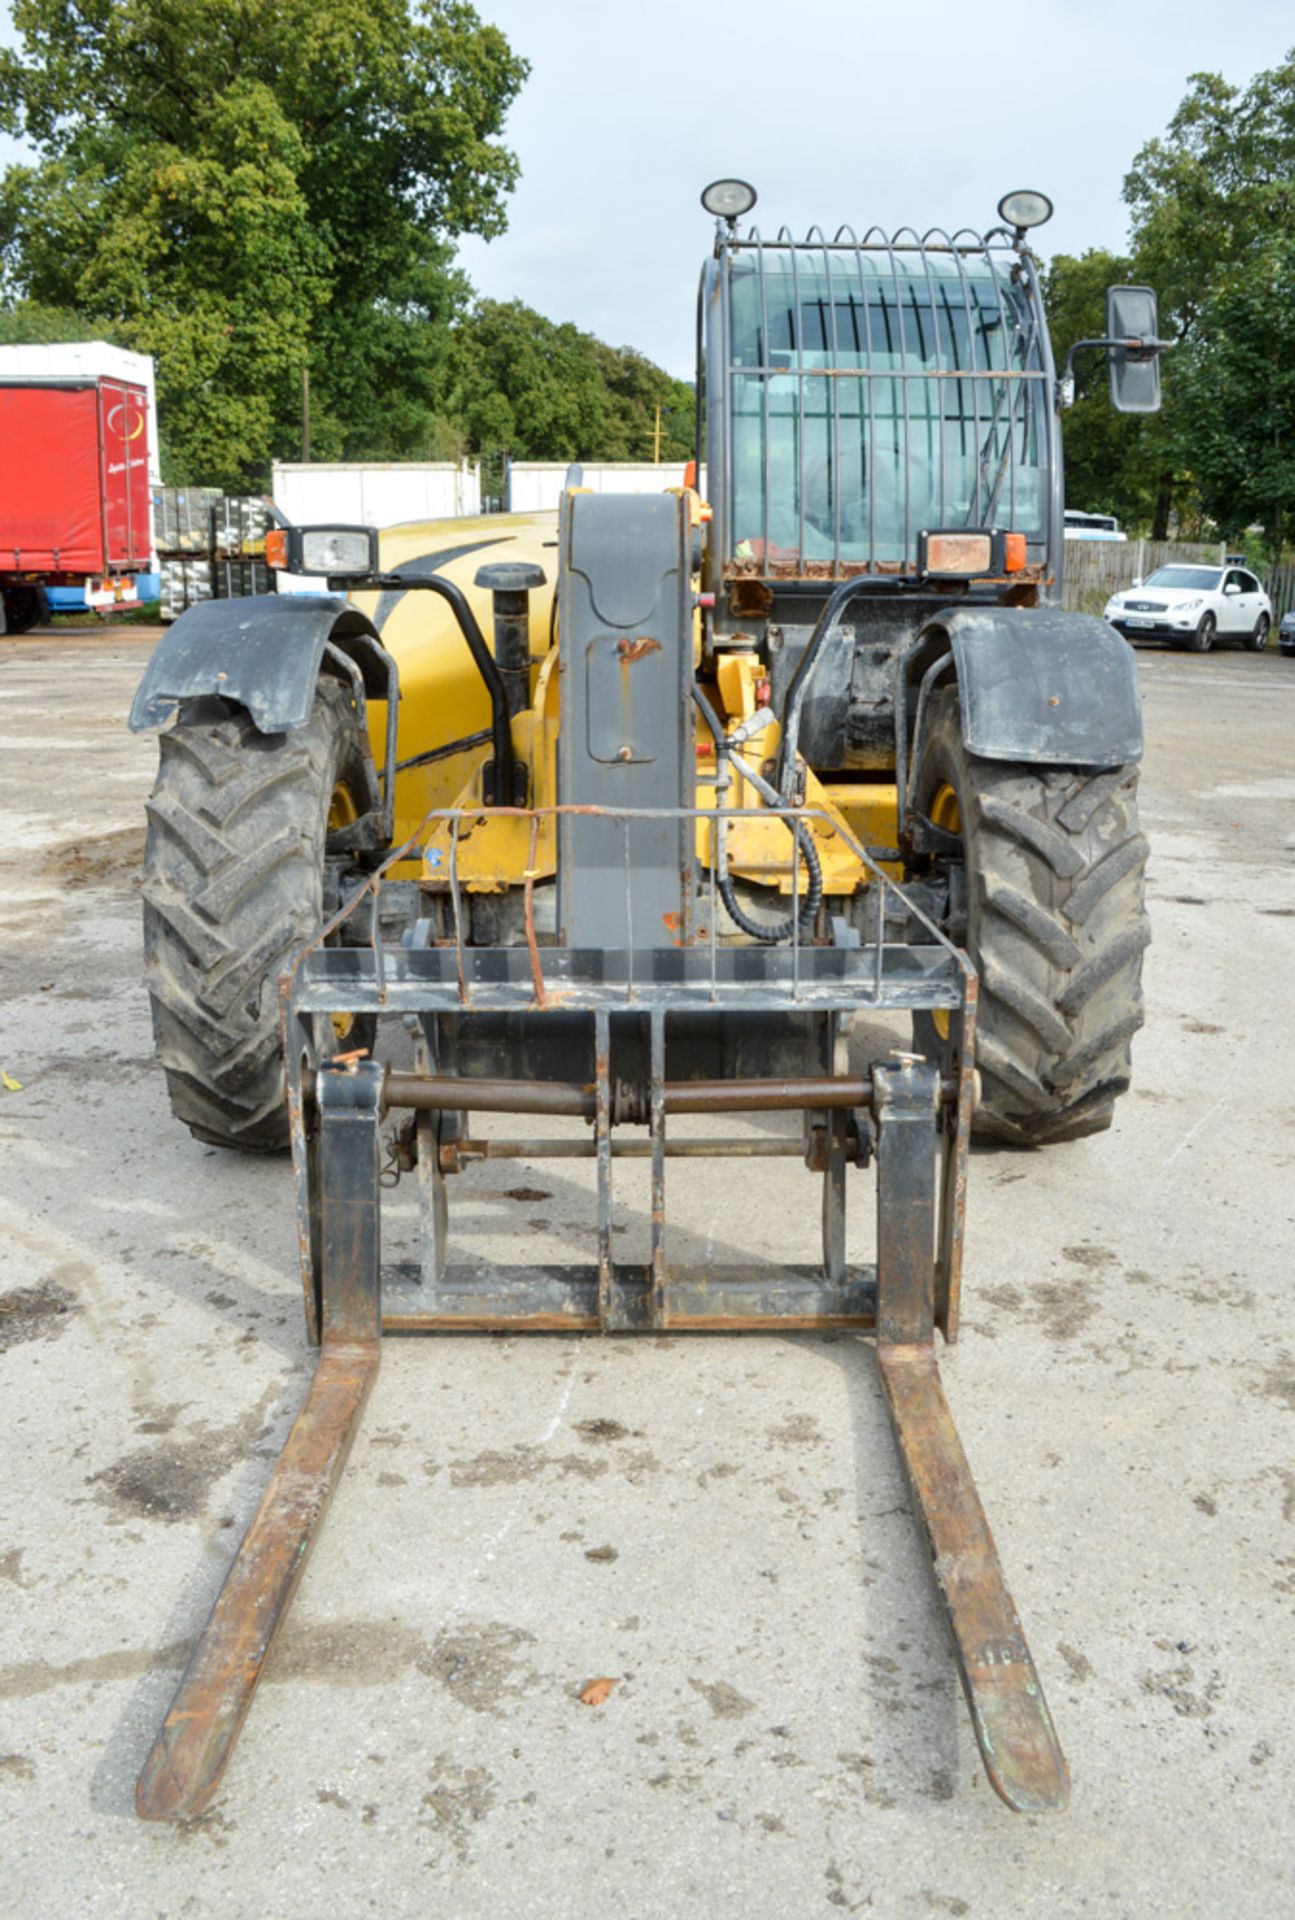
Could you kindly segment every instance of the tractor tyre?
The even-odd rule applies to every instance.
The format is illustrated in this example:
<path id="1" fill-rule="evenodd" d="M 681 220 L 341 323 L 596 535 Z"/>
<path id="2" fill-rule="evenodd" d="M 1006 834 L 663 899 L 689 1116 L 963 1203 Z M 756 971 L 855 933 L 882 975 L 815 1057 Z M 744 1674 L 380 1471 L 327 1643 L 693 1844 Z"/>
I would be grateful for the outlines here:
<path id="1" fill-rule="evenodd" d="M 950 920 L 945 931 L 967 951 L 981 978 L 975 1054 L 983 1091 L 973 1124 L 978 1137 L 1025 1146 L 1078 1138 L 1110 1126 L 1115 1099 L 1130 1085 L 1130 1040 L 1143 1023 L 1142 956 L 1151 936 L 1144 906 L 1144 871 L 1148 847 L 1137 825 L 1136 763 L 1106 770 L 1041 767 L 985 760 L 969 753 L 963 740 L 957 689 L 949 687 L 936 696 L 916 778 L 918 812 L 962 840 L 961 886 L 951 876 L 950 899 L 965 901 L 965 920 Z M 947 1020 L 921 1013 L 914 1018 L 917 1047 L 934 1059 L 947 1049 Z"/>
<path id="2" fill-rule="evenodd" d="M 375 802 L 375 777 L 368 743 L 347 688 L 327 675 L 319 681 L 311 719 L 304 728 L 282 735 L 260 734 L 243 708 L 213 697 L 185 702 L 173 727 L 161 736 L 158 775 L 149 801 L 143 889 L 145 969 L 158 1056 L 165 1071 L 172 1112 L 200 1141 L 249 1152 L 275 1152 L 290 1144 L 277 989 L 280 972 L 323 924 L 325 862 L 329 831 L 360 818 Z M 347 1048 L 371 1045 L 374 1021 L 357 1018 L 338 1041 Z"/>

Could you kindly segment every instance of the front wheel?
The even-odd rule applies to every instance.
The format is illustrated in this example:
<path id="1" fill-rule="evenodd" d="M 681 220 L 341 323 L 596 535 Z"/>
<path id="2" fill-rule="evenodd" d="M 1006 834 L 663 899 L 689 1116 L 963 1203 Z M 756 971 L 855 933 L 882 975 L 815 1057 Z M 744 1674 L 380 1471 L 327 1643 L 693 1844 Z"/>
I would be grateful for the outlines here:
<path id="1" fill-rule="evenodd" d="M 1247 638 L 1246 644 L 1249 650 L 1257 653 L 1263 651 L 1267 645 L 1271 623 L 1269 616 L 1265 613 L 1261 613 L 1252 632 Z"/>
<path id="2" fill-rule="evenodd" d="M 917 811 L 962 843 L 959 855 L 940 857 L 950 905 L 944 930 L 966 950 L 981 977 L 976 1052 L 983 1093 L 974 1121 L 976 1134 L 1024 1146 L 1075 1138 L 1109 1127 L 1116 1098 L 1130 1085 L 1130 1040 L 1143 1023 L 1142 954 L 1150 939 L 1142 885 L 1148 844 L 1137 828 L 1136 764 L 1099 771 L 990 762 L 966 751 L 957 689 L 948 687 L 935 698 L 917 770 Z M 921 1013 L 915 1017 L 915 1044 L 932 1059 L 948 1051 L 948 1017 Z"/>
<path id="3" fill-rule="evenodd" d="M 1207 611 L 1202 617 L 1188 644 L 1191 651 L 1198 653 L 1207 653 L 1212 649 L 1217 631 L 1217 623 L 1214 615 Z"/>
<path id="4" fill-rule="evenodd" d="M 172 1112 L 203 1142 L 254 1152 L 283 1150 L 289 1142 L 276 982 L 286 963 L 321 930 L 328 836 L 354 822 L 376 803 L 376 778 L 368 743 L 348 689 L 328 677 L 319 682 L 309 724 L 285 735 L 261 735 L 244 709 L 214 698 L 188 702 L 171 730 L 161 735 L 158 776 L 149 800 L 144 885 L 145 970 L 159 1059 L 165 1070 Z M 371 1043 L 357 1023 L 337 1038 L 348 1048 Z"/>

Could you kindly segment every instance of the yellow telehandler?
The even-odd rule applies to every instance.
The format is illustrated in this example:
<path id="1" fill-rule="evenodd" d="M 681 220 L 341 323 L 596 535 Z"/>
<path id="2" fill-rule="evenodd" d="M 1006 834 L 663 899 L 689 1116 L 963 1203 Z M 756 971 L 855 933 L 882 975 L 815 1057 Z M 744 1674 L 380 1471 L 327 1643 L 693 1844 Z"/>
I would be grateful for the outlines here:
<path id="1" fill-rule="evenodd" d="M 717 224 L 698 299 L 697 459 L 658 495 L 593 493 L 571 469 L 558 511 L 393 528 L 280 526 L 269 538 L 272 563 L 328 583 L 321 593 L 203 604 L 182 615 L 149 662 L 131 717 L 136 728 L 163 727 L 145 863 L 145 967 L 173 1111 L 205 1142 L 293 1155 L 306 1328 L 321 1351 L 311 1387 L 138 1785 L 145 1818 L 192 1817 L 219 1782 L 377 1370 L 383 1332 L 870 1329 L 986 1769 L 1008 1806 L 1032 1812 L 1066 1804 L 1067 1771 L 938 1376 L 934 1333 L 956 1337 L 971 1133 L 1029 1147 L 1108 1126 L 1140 1021 L 1145 843 L 1136 826 L 1141 714 L 1131 651 L 1103 621 L 1062 611 L 1061 404 L 1029 232 L 1051 209 L 1037 192 L 1006 195 L 990 231 L 764 237 L 738 225 L 756 197 L 742 181 L 717 181 L 702 198 Z M 820 1244 L 794 1268 L 683 1266 L 668 1257 L 667 1161 L 794 1154 L 821 1183 Z M 589 1158 L 596 1182 L 596 1258 L 586 1266 L 470 1267 L 452 1259 L 446 1196 L 464 1166 L 497 1156 Z M 1155 301 L 1145 288 L 1112 288 L 1103 340 L 1117 406 L 1148 411 L 1160 401 Z M 650 1162 L 650 1238 L 641 1264 L 617 1260 L 611 1228 L 615 1161 Z M 418 1187 L 418 1259 L 382 1259 L 379 1178 L 405 1172 Z M 848 1261 L 844 1218 L 852 1169 L 877 1166 L 875 1262 Z M 688 1115 L 799 1115 L 796 1136 L 687 1131 Z M 912 1027 L 861 1071 L 847 1042 L 857 1020 L 899 1015 Z M 473 1114 L 583 1121 L 551 1139 L 472 1130 Z M 377 1057 L 384 1020 L 412 1033 L 412 1066 Z"/>

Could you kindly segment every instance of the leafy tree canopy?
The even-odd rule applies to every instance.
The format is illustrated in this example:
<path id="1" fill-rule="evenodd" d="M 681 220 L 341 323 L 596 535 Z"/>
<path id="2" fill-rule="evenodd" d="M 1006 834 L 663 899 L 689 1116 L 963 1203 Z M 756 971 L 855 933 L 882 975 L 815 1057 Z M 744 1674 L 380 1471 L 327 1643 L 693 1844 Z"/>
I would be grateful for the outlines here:
<path id="1" fill-rule="evenodd" d="M 1171 500 L 1190 513 L 1201 510 L 1233 536 L 1252 519 L 1264 524 L 1269 551 L 1278 551 L 1293 508 L 1283 448 L 1295 443 L 1295 390 L 1281 372 L 1291 353 L 1282 316 L 1265 312 L 1273 288 L 1289 286 L 1291 252 L 1295 244 L 1295 53 L 1293 49 L 1279 65 L 1237 88 L 1216 74 L 1195 74 L 1164 135 L 1147 143 L 1136 156 L 1123 189 L 1131 214 L 1134 277 L 1156 287 L 1161 303 L 1161 332 L 1179 332 L 1181 345 L 1163 360 L 1166 406 L 1162 415 L 1136 424 L 1130 447 L 1130 479 L 1159 465 L 1152 532 L 1164 534 Z M 1076 435 L 1084 459 L 1086 426 Z"/>
<path id="2" fill-rule="evenodd" d="M 24 50 L 0 50 L 0 93 L 8 124 L 38 147 L 37 165 L 10 168 L 0 183 L 0 292 L 107 316 L 125 344 L 154 353 L 178 478 L 247 485 L 293 440 L 302 367 L 315 373 L 323 437 L 341 450 L 351 433 L 388 440 L 423 436 L 434 413 L 445 333 L 456 296 L 447 244 L 460 233 L 497 234 L 518 163 L 498 138 L 527 66 L 464 0 L 17 0 L 12 13 Z M 433 337 L 405 365 L 412 327 Z M 399 365 L 402 394 L 393 402 L 390 377 Z"/>
<path id="3" fill-rule="evenodd" d="M 685 461 L 692 454 L 694 391 L 630 348 L 613 348 L 567 323 L 554 323 L 519 301 L 504 303 L 483 300 L 461 318 L 453 330 L 451 409 L 463 426 L 467 448 L 478 453 L 505 451 L 515 458 L 557 460 L 652 460 L 657 448 L 657 413 L 660 408 L 660 459 Z"/>
<path id="4" fill-rule="evenodd" d="M 1259 252 L 1218 278 L 1199 308 L 1195 335 L 1179 372 L 1182 395 L 1179 428 L 1202 504 L 1225 536 L 1236 537 L 1252 522 L 1264 526 L 1269 554 L 1279 556 L 1288 530 L 1295 525 L 1295 235 L 1277 235 Z"/>
<path id="5" fill-rule="evenodd" d="M 1264 247 L 1274 233 L 1295 233 L 1295 48 L 1280 66 L 1257 74 L 1244 89 L 1232 86 L 1218 74 L 1196 73 L 1164 136 L 1148 142 L 1138 153 L 1124 183 L 1124 198 L 1131 211 L 1134 249 L 1139 267 L 1158 289 L 1165 309 L 1190 331 L 1215 275 Z"/>

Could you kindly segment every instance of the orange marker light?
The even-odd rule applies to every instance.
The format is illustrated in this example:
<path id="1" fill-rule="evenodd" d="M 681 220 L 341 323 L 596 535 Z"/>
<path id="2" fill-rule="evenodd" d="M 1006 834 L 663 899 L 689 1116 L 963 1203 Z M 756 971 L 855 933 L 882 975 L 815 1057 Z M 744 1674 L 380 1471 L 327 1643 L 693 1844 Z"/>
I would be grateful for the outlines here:
<path id="1" fill-rule="evenodd" d="M 1004 571 L 1008 573 L 1023 570 L 1027 563 L 1026 538 L 1023 534 L 1010 532 L 1005 535 L 1004 556 Z"/>
<path id="2" fill-rule="evenodd" d="M 265 559 L 268 567 L 274 569 L 286 569 L 288 564 L 288 535 L 286 529 L 274 529 L 267 533 L 265 541 Z"/>
<path id="3" fill-rule="evenodd" d="M 929 573 L 971 577 L 989 572 L 991 557 L 991 539 L 988 533 L 943 533 L 931 535 L 926 547 L 926 568 Z"/>

